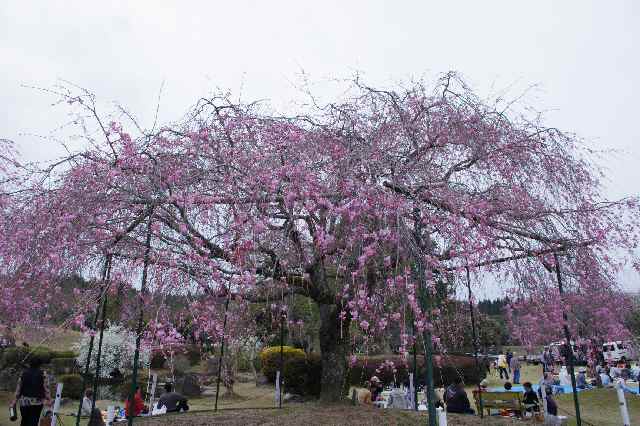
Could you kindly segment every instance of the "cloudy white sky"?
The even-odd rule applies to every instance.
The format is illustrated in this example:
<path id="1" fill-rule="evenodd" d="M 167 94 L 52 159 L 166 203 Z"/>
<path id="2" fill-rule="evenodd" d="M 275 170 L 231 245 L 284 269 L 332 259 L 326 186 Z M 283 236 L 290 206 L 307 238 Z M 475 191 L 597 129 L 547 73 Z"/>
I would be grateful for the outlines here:
<path id="1" fill-rule="evenodd" d="M 580 134 L 594 147 L 617 150 L 608 160 L 607 197 L 616 198 L 640 193 L 640 110 L 637 103 L 640 98 L 640 2 L 631 0 L 441 1 L 201 1 L 45 1 L 3 0 L 0 4 L 0 56 L 3 62 L 0 83 L 0 137 L 14 140 L 27 160 L 48 160 L 60 154 L 59 146 L 42 138 L 65 122 L 65 108 L 51 106 L 52 98 L 23 85 L 51 87 L 63 79 L 89 89 L 106 102 L 117 101 L 136 114 L 144 125 L 152 125 L 159 90 L 164 81 L 159 120 L 176 120 L 198 98 L 217 88 L 229 89 L 247 100 L 270 99 L 274 105 L 285 104 L 298 93 L 294 85 L 302 69 L 313 80 L 348 76 L 359 70 L 370 84 L 388 84 L 413 77 L 432 77 L 449 70 L 458 70 L 482 96 L 510 87 L 514 97 L 531 84 L 537 85 L 526 99 L 540 109 L 548 110 L 548 124 Z M 629 276 L 627 286 L 638 278 Z"/>

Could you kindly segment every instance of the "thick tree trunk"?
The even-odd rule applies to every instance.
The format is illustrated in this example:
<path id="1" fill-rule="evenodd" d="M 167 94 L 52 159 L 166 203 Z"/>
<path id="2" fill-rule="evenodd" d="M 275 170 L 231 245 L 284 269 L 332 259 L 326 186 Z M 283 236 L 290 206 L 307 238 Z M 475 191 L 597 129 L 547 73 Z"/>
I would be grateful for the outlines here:
<path id="1" fill-rule="evenodd" d="M 345 386 L 347 367 L 347 359 L 349 348 L 348 327 L 347 320 L 341 321 L 339 317 L 340 309 L 338 305 L 334 304 L 319 304 L 320 318 L 321 322 L 319 332 L 322 367 L 321 390 L 320 398 L 322 402 L 334 403 L 340 401 L 343 397 Z"/>

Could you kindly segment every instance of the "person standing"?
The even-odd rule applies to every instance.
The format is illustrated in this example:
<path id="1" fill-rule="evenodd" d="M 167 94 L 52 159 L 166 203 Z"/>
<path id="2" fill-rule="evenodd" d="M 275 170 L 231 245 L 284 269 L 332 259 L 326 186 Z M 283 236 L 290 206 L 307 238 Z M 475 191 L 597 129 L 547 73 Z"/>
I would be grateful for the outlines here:
<path id="1" fill-rule="evenodd" d="M 512 357 L 509 364 L 510 370 L 512 374 L 514 384 L 519 384 L 520 382 L 520 377 L 521 363 L 517 356 L 512 355 Z"/>
<path id="2" fill-rule="evenodd" d="M 509 350 L 507 350 L 506 355 L 507 366 L 510 374 L 512 374 L 511 365 L 511 361 L 513 358 L 513 353 Z"/>
<path id="3" fill-rule="evenodd" d="M 44 405 L 51 405 L 51 400 L 48 379 L 47 375 L 41 369 L 42 362 L 39 358 L 33 357 L 29 360 L 29 367 L 25 369 L 18 381 L 14 399 L 11 403 L 11 405 L 19 404 L 21 420 L 20 426 L 38 426 L 41 413 Z"/>
<path id="4" fill-rule="evenodd" d="M 508 365 L 506 357 L 503 352 L 500 352 L 497 363 L 498 368 L 500 377 L 502 380 L 504 375 L 504 379 L 509 380 Z"/>
<path id="5" fill-rule="evenodd" d="M 553 371 L 554 361 L 553 355 L 551 349 L 545 347 L 545 350 L 543 354 L 543 361 L 545 368 L 545 372 L 551 372 Z"/>

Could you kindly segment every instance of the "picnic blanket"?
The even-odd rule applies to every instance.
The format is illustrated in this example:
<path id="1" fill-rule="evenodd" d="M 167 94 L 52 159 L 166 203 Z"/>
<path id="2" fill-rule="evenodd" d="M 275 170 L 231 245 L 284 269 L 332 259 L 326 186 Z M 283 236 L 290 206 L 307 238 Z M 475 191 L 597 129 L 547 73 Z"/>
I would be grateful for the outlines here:
<path id="1" fill-rule="evenodd" d="M 572 389 L 571 385 L 552 385 L 552 393 L 555 394 L 572 393 Z M 513 392 L 524 392 L 524 387 L 521 385 L 513 385 L 510 391 Z M 492 392 L 508 392 L 502 387 L 495 388 L 488 389 Z M 539 384 L 532 384 L 532 389 L 536 392 L 538 392 Z M 578 392 L 589 390 L 591 388 L 586 388 L 584 389 L 577 389 Z"/>

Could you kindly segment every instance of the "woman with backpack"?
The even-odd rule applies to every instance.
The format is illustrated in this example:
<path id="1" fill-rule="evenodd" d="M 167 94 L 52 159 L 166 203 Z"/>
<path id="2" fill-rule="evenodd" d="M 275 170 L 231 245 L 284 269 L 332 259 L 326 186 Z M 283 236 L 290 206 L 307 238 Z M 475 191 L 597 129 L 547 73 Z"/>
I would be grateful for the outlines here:
<path id="1" fill-rule="evenodd" d="M 51 400 L 47 375 L 41 369 L 42 361 L 36 357 L 30 359 L 28 368 L 24 370 L 18 381 L 14 399 L 11 404 L 13 406 L 18 404 L 21 418 L 20 426 L 38 426 L 41 413 L 44 405 L 51 405 Z"/>

